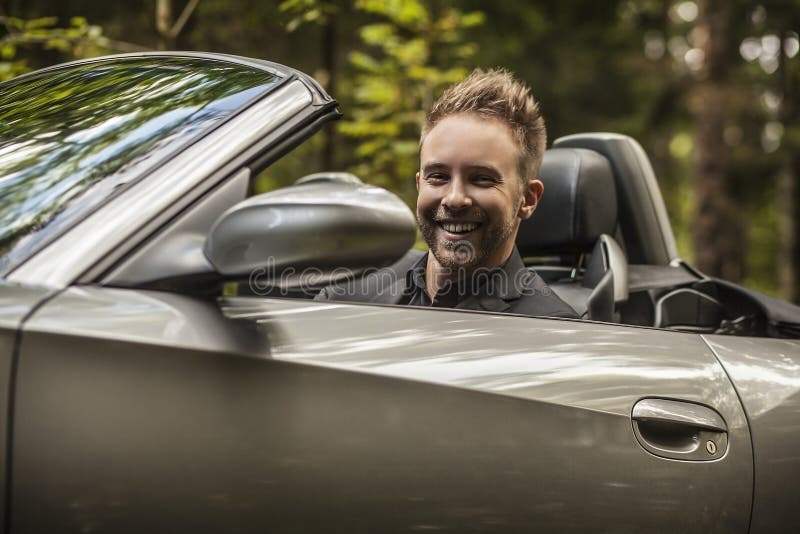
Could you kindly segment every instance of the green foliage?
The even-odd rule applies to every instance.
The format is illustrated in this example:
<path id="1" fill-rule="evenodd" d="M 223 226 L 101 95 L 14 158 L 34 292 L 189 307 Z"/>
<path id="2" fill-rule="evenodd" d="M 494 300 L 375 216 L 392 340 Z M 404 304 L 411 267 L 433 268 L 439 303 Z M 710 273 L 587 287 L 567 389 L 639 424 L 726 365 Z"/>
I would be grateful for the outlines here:
<path id="1" fill-rule="evenodd" d="M 774 273 L 775 266 L 774 261 L 779 242 L 779 236 L 776 230 L 778 223 L 778 216 L 777 211 L 772 203 L 758 203 L 748 207 L 747 219 L 752 222 L 747 227 L 747 267 L 746 271 L 750 275 L 745 277 L 744 284 L 754 289 L 771 294 L 777 294 L 777 290 L 774 276 L 764 276 L 764 273 Z"/>
<path id="2" fill-rule="evenodd" d="M 36 47 L 59 52 L 65 60 L 96 56 L 108 52 L 100 25 L 92 25 L 83 17 L 76 16 L 71 18 L 67 26 L 58 26 L 58 19 L 54 17 L 44 17 L 25 20 L 21 18 L 11 17 L 0 17 L 0 23 L 4 26 L 7 33 L 0 41 L 0 82 L 31 70 L 27 60 L 17 58 L 23 54 L 19 53 Z"/>
<path id="3" fill-rule="evenodd" d="M 308 23 L 322 24 L 326 23 L 330 15 L 338 11 L 338 7 L 335 2 L 326 2 L 318 0 L 284 0 L 279 6 L 280 12 L 287 14 L 291 17 L 286 24 L 285 29 L 289 32 L 293 32 L 298 29 L 301 25 Z"/>
<path id="4" fill-rule="evenodd" d="M 483 24 L 486 16 L 480 11 L 463 12 L 448 2 L 440 3 L 436 9 L 421 0 L 284 0 L 278 9 L 289 19 L 284 26 L 287 32 L 295 32 L 305 24 L 324 25 L 329 23 L 332 16 L 345 13 L 366 19 L 356 30 L 359 44 L 347 53 L 348 64 L 337 96 L 343 105 L 346 119 L 335 126 L 348 143 L 350 160 L 349 170 L 368 182 L 386 187 L 400 194 L 410 205 L 414 204 L 415 193 L 413 177 L 417 169 L 418 139 L 425 111 L 444 87 L 461 80 L 468 72 L 468 66 L 477 51 L 477 45 L 466 40 L 466 32 Z M 271 170 L 259 179 L 260 186 L 284 181 Z"/>
<path id="5" fill-rule="evenodd" d="M 694 73 L 687 65 L 685 51 L 698 46 L 703 37 L 690 13 L 700 0 L 643 0 L 502 2 L 482 0 L 304 0 L 202 0 L 176 44 L 178 48 L 208 50 L 270 59 L 306 71 L 321 82 L 339 102 L 345 121 L 331 125 L 270 168 L 256 186 L 268 188 L 292 182 L 302 175 L 324 169 L 349 169 L 366 181 L 390 187 L 413 205 L 419 129 L 424 114 L 443 86 L 460 79 L 474 66 L 505 66 L 530 85 L 541 104 L 551 141 L 565 134 L 590 131 L 617 131 L 638 139 L 652 159 L 684 258 L 692 254 L 691 223 L 695 142 L 689 102 Z M 729 2 L 729 38 L 726 53 L 728 70 L 725 135 L 729 156 L 725 178 L 749 230 L 746 246 L 748 282 L 776 293 L 780 227 L 787 221 L 777 213 L 776 177 L 800 151 L 800 54 L 786 56 L 777 70 L 758 59 L 744 60 L 739 46 L 747 39 L 763 52 L 766 37 L 796 38 L 800 28 L 800 0 L 764 0 L 756 2 Z M 85 19 L 101 24 L 106 34 L 129 42 L 154 43 L 153 1 L 81 2 L 81 17 L 70 22 L 70 6 L 61 0 L 11 1 L 20 19 L 0 19 L 0 78 L 63 60 L 91 55 L 91 46 L 110 45 Z M 58 13 L 60 22 L 41 16 Z"/>
<path id="6" fill-rule="evenodd" d="M 352 108 L 338 129 L 342 134 L 356 140 L 355 155 L 358 159 L 350 170 L 371 182 L 391 189 L 400 194 L 413 206 L 414 198 L 413 177 L 417 169 L 418 139 L 425 111 L 443 87 L 461 80 L 468 73 L 467 66 L 476 51 L 475 45 L 465 41 L 465 31 L 484 23 L 484 14 L 476 11 L 465 13 L 454 7 L 447 6 L 438 11 L 431 9 L 428 4 L 417 0 L 356 0 L 354 7 L 378 19 L 361 27 L 357 33 L 366 49 L 353 51 L 348 56 L 350 64 L 355 70 Z"/>

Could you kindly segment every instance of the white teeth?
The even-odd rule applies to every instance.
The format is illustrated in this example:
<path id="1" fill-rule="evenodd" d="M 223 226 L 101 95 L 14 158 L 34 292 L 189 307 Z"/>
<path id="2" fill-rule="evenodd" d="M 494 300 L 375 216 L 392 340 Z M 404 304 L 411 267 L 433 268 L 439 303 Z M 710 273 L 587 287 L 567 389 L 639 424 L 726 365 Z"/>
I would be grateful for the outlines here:
<path id="1" fill-rule="evenodd" d="M 477 223 L 442 223 L 442 227 L 448 232 L 453 233 L 465 233 L 470 232 L 476 229 L 480 225 Z"/>

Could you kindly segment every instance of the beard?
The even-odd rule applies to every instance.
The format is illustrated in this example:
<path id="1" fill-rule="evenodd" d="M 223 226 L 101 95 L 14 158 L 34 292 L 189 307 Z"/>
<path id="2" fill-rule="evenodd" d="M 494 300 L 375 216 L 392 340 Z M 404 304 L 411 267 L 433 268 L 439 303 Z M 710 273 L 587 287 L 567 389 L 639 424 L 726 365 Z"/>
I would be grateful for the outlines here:
<path id="1" fill-rule="evenodd" d="M 475 208 L 465 213 L 460 213 L 456 216 L 444 207 L 440 206 L 422 213 L 417 212 L 417 222 L 423 237 L 431 252 L 442 267 L 453 269 L 466 269 L 473 270 L 480 267 L 497 267 L 493 265 L 485 265 L 486 260 L 503 247 L 512 236 L 514 231 L 513 221 L 490 221 L 485 212 L 479 208 Z M 477 242 L 467 239 L 453 241 L 437 238 L 437 233 L 441 228 L 437 221 L 448 218 L 462 218 L 475 221 L 480 221 L 480 227 L 476 230 L 478 238 Z"/>

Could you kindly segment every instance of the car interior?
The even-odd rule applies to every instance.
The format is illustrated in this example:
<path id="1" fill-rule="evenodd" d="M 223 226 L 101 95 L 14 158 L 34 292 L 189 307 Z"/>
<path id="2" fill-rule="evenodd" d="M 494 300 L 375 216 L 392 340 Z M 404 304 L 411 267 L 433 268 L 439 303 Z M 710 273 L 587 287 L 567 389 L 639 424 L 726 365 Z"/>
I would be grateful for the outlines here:
<path id="1" fill-rule="evenodd" d="M 701 273 L 680 259 L 662 196 L 648 158 L 639 144 L 629 136 L 607 133 L 588 133 L 559 138 L 545 154 L 540 176 L 546 191 L 533 217 L 522 224 L 516 242 L 526 264 L 546 281 L 551 289 L 587 320 L 694 332 L 774 337 L 800 337 L 798 307 Z M 290 186 L 244 200 L 255 172 L 245 167 L 196 207 L 173 220 L 136 253 L 101 275 L 103 285 L 158 289 L 213 296 L 221 293 L 267 297 L 310 298 L 335 279 L 324 275 L 309 283 L 272 284 L 266 291 L 255 291 L 251 280 L 229 276 L 220 280 L 221 266 L 209 255 L 208 244 L 215 231 L 220 231 L 220 221 L 237 206 L 258 204 L 286 224 L 265 230 L 258 218 L 247 215 L 248 235 L 261 232 L 259 258 L 270 253 L 273 245 L 292 253 L 288 265 L 314 265 L 303 261 L 325 257 L 327 268 L 345 259 L 352 262 L 355 250 L 365 265 L 373 258 L 398 258 L 411 244 L 402 235 L 413 234 L 411 215 L 403 228 L 385 224 L 385 213 L 372 214 L 354 227 L 351 220 L 321 219 L 346 225 L 338 229 L 309 225 L 306 200 L 294 205 L 311 188 L 327 198 L 338 197 L 337 188 L 370 187 L 348 173 L 321 173 L 301 178 Z M 365 220 L 383 224 L 378 233 L 365 233 Z M 297 242 L 317 243 L 297 253 Z M 246 239 L 238 248 L 253 248 Z M 373 248 L 363 252 L 364 242 Z"/>
<path id="2" fill-rule="evenodd" d="M 581 148 L 553 148 L 546 153 L 541 174 L 545 192 L 533 217 L 521 223 L 516 242 L 517 246 L 526 263 L 544 278 L 553 291 L 573 308 L 582 318 L 607 322 L 619 321 L 618 306 L 627 300 L 627 264 L 624 253 L 613 236 L 617 228 L 617 203 L 613 172 L 607 159 L 594 151 Z"/>
<path id="3" fill-rule="evenodd" d="M 638 143 L 629 137 L 616 134 L 591 133 L 559 138 L 544 156 L 541 178 L 545 186 L 545 194 L 534 216 L 521 225 L 516 244 L 529 266 L 543 276 L 553 290 L 585 319 L 694 332 L 777 337 L 797 337 L 796 312 L 791 305 L 727 282 L 705 276 L 679 258 L 663 200 L 648 158 Z"/>

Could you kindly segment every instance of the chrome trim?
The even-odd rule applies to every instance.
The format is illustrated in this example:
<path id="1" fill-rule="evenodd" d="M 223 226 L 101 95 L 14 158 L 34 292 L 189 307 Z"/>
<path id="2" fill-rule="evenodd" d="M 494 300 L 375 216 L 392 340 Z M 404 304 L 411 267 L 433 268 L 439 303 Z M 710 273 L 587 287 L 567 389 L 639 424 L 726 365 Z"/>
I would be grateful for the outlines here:
<path id="1" fill-rule="evenodd" d="M 6 279 L 15 282 L 44 285 L 63 288 L 75 281 L 80 275 L 122 243 L 160 213 L 192 191 L 197 184 L 230 161 L 232 157 L 270 134 L 313 102 L 307 86 L 297 80 L 276 89 L 261 101 L 255 104 L 244 113 L 234 117 L 187 149 L 162 167 L 132 186 L 126 193 L 115 198 L 14 270 Z M 230 150 L 219 150 L 222 143 L 228 143 Z"/>

